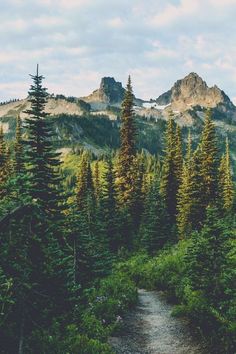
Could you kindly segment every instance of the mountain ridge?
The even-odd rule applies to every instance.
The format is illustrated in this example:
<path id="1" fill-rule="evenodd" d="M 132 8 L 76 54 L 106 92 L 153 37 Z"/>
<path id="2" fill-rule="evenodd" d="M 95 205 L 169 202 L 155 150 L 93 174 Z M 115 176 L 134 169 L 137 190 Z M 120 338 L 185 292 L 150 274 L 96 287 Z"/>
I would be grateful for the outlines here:
<path id="1" fill-rule="evenodd" d="M 213 108 L 218 116 L 222 113 L 222 120 L 225 117 L 236 121 L 236 108 L 226 93 L 215 85 L 212 87 L 208 87 L 207 83 L 197 74 L 193 72 L 181 79 L 176 81 L 170 89 L 159 96 L 154 100 L 147 101 L 134 97 L 135 110 L 138 115 L 148 118 L 161 119 L 167 120 L 171 110 L 173 111 L 180 125 L 192 125 L 191 114 L 192 110 L 196 113 L 207 108 Z M 121 82 L 117 81 L 112 77 L 102 77 L 99 88 L 93 91 L 90 95 L 81 97 L 66 97 L 62 95 L 50 95 L 46 108 L 46 111 L 52 115 L 64 114 L 81 116 L 85 113 L 97 114 L 107 114 L 110 119 L 116 119 L 117 115 L 116 109 L 120 109 L 125 92 L 125 88 L 123 87 Z M 28 108 L 29 104 L 25 99 L 0 105 L 0 118 L 5 117 L 15 117 L 19 113 L 24 120 L 25 116 L 23 111 Z"/>

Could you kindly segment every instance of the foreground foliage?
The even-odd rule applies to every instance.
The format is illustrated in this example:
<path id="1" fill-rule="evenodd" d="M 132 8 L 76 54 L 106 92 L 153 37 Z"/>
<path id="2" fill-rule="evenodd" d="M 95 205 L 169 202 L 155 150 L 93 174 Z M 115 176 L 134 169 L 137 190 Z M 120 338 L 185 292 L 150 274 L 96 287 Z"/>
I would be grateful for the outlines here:
<path id="1" fill-rule="evenodd" d="M 191 238 L 180 242 L 176 245 L 161 252 L 158 256 L 151 258 L 145 254 L 138 254 L 126 262 L 120 264 L 119 269 L 123 272 L 127 273 L 136 283 L 140 287 L 165 291 L 172 302 L 177 303 L 172 314 L 189 316 L 195 325 L 200 327 L 203 334 L 211 344 L 214 352 L 221 353 L 235 353 L 236 343 L 236 275 L 235 271 L 236 265 L 235 238 L 235 226 L 230 224 L 224 220 L 216 218 L 216 211 L 212 209 L 208 211 L 208 216 L 205 227 L 198 233 L 194 233 Z"/>
<path id="2" fill-rule="evenodd" d="M 138 151 L 141 123 L 137 123 L 133 108 L 134 100 L 130 77 L 127 85 L 120 120 L 114 123 L 116 134 L 106 134 L 103 129 L 109 130 L 114 124 L 106 119 L 85 116 L 80 122 L 103 147 L 113 140 L 113 146 L 118 147 L 118 128 L 120 124 L 120 149 L 101 155 L 89 152 L 74 146 L 75 134 L 81 134 L 70 129 L 72 152 L 63 158 L 54 150 L 53 119 L 48 118 L 45 109 L 48 97 L 47 90 L 42 86 L 43 77 L 36 71 L 29 93 L 30 109 L 25 112 L 29 115 L 22 125 L 21 118 L 17 117 L 15 141 L 9 144 L 1 126 L 0 134 L 0 352 L 5 354 L 92 353 L 112 353 L 107 343 L 110 335 L 121 326 L 123 314 L 135 304 L 137 299 L 136 285 L 168 291 L 171 298 L 180 302 L 174 313 L 187 313 L 204 332 L 208 332 L 216 349 L 223 348 L 226 353 L 233 353 L 235 342 L 235 249 L 234 194 L 228 140 L 224 154 L 220 160 L 217 138 L 210 111 L 206 115 L 200 141 L 194 151 L 190 132 L 187 147 L 182 139 L 181 131 L 171 115 L 167 125 L 164 151 L 159 151 L 160 156 L 151 155 L 146 151 Z M 146 252 L 123 263 L 119 262 L 138 252 Z M 100 131 L 93 131 L 90 118 L 94 120 Z M 68 117 L 60 117 L 62 127 Z M 77 117 L 71 117 L 72 121 L 81 120 Z"/>

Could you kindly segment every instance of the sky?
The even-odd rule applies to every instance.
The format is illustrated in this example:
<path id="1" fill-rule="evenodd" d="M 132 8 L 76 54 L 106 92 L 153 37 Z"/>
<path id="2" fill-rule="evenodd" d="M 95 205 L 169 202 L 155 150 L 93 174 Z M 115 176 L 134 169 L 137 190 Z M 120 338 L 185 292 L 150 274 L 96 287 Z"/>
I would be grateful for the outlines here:
<path id="1" fill-rule="evenodd" d="M 192 72 L 198 73 L 210 86 L 217 85 L 227 93 L 236 104 L 236 0 L 66 0 L 2 0 L 0 16 L 0 101 L 26 97 L 31 80 L 29 74 L 35 74 L 36 64 L 39 63 L 40 71 L 45 77 L 44 83 L 51 93 L 80 97 L 87 95 L 98 88 L 102 77 L 111 76 L 125 85 L 129 74 L 131 75 L 135 96 L 145 99 L 155 98 L 172 86 L 174 82 Z"/>

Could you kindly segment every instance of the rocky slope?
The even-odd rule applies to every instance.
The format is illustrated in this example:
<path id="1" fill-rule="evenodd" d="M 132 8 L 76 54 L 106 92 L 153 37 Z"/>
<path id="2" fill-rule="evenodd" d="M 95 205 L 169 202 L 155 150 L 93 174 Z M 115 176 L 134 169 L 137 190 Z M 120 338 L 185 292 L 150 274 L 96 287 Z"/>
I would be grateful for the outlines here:
<path id="1" fill-rule="evenodd" d="M 208 87 L 205 81 L 196 73 L 191 73 L 184 78 L 176 82 L 171 89 L 161 95 L 155 100 L 144 104 L 142 109 L 137 109 L 139 114 L 151 117 L 167 119 L 171 111 L 175 114 L 176 118 L 180 125 L 185 126 L 193 125 L 195 116 L 202 118 L 202 114 L 206 108 L 213 108 L 214 117 L 236 121 L 236 108 L 227 95 L 220 89 L 216 85 L 212 87 Z"/>
<path id="2" fill-rule="evenodd" d="M 135 98 L 135 109 L 138 115 L 150 118 L 161 119 L 167 119 L 171 111 L 175 114 L 176 118 L 180 125 L 185 126 L 191 126 L 194 122 L 194 117 L 197 116 L 201 118 L 203 113 L 206 108 L 213 108 L 214 114 L 219 120 L 236 121 L 236 108 L 227 95 L 220 89 L 216 86 L 212 87 L 208 87 L 205 81 L 195 73 L 191 73 L 184 78 L 176 82 L 171 89 L 161 95 L 157 99 L 148 102 Z M 46 111 L 52 115 L 64 114 L 81 116 L 85 112 L 95 115 L 102 114 L 107 114 L 110 119 L 116 119 L 118 110 L 120 109 L 122 101 L 124 97 L 125 90 L 121 83 L 110 77 L 105 77 L 101 79 L 100 87 L 88 96 L 79 98 L 71 97 L 67 98 L 62 95 L 51 95 L 46 107 Z M 19 113 L 23 119 L 25 116 L 24 110 L 29 108 L 29 103 L 25 99 L 0 105 L 0 117 L 14 117 Z"/>
<path id="3" fill-rule="evenodd" d="M 76 101 L 75 102 L 71 102 L 65 98 L 60 98 L 50 97 L 46 105 L 45 110 L 50 114 L 54 115 L 58 115 L 64 113 L 68 113 L 72 115 L 82 115 L 85 109 L 81 105 L 81 104 Z M 0 105 L 0 117 L 16 117 L 19 113 L 23 120 L 27 115 L 23 112 L 30 108 L 30 104 L 27 99 L 22 99 L 24 100 L 20 100 Z"/>
<path id="4" fill-rule="evenodd" d="M 183 79 L 176 82 L 172 88 L 154 100 L 147 102 L 135 98 L 135 111 L 140 117 L 138 121 L 139 131 L 139 147 L 144 148 L 153 153 L 162 149 L 162 139 L 165 123 L 169 116 L 171 111 L 174 113 L 176 121 L 187 131 L 185 127 L 191 127 L 197 139 L 202 125 L 206 108 L 212 108 L 215 122 L 219 133 L 222 137 L 222 150 L 224 138 L 227 134 L 232 144 L 232 157 L 236 160 L 233 152 L 236 148 L 236 108 L 225 93 L 216 86 L 210 88 L 196 73 L 191 73 Z M 87 97 L 78 98 L 74 97 L 66 97 L 62 95 L 51 95 L 46 106 L 46 110 L 51 116 L 55 130 L 55 144 L 61 148 L 78 145 L 95 148 L 103 148 L 107 146 L 114 148 L 119 147 L 119 122 L 117 118 L 120 114 L 121 104 L 125 90 L 114 78 L 106 77 L 101 80 L 100 87 Z M 0 121 L 9 139 L 14 138 L 15 118 L 18 114 L 24 119 L 26 115 L 23 111 L 29 108 L 29 102 L 25 99 L 12 102 L 0 104 Z"/>
<path id="5" fill-rule="evenodd" d="M 92 109 L 93 110 L 97 111 L 98 110 L 103 110 L 110 106 L 116 107 L 120 108 L 123 98 L 124 98 L 125 90 L 122 85 L 121 82 L 117 82 L 114 78 L 110 77 L 104 77 L 101 81 L 99 89 L 93 91 L 93 93 L 88 96 L 84 97 L 81 97 L 82 100 L 90 104 Z M 137 106 L 141 106 L 143 102 L 141 99 L 139 99 L 135 98 L 135 103 Z"/>

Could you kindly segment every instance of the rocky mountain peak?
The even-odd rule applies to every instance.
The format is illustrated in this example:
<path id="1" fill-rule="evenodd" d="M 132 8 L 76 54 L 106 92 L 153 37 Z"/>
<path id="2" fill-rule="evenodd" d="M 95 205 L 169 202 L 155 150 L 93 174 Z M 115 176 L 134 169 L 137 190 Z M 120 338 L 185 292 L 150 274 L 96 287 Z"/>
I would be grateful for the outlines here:
<path id="1" fill-rule="evenodd" d="M 100 88 L 99 88 L 101 96 L 105 98 L 108 102 L 109 103 L 114 104 L 112 103 L 117 103 L 122 101 L 124 96 L 125 90 L 122 86 L 121 82 L 117 82 L 113 77 L 104 77 L 101 79 Z"/>
<path id="2" fill-rule="evenodd" d="M 124 97 L 125 91 L 124 87 L 123 87 L 121 82 L 116 81 L 113 77 L 103 77 L 100 84 L 99 89 L 96 90 L 91 94 L 88 96 L 80 98 L 91 105 L 92 109 L 97 110 L 106 109 L 108 105 L 109 106 L 115 106 L 120 108 L 122 102 Z M 135 105 L 142 105 L 142 100 L 136 98 L 134 99 Z"/>
<path id="3" fill-rule="evenodd" d="M 125 91 L 125 89 L 123 88 L 121 83 L 116 81 L 113 77 L 103 77 L 100 84 L 99 89 L 93 91 L 93 93 L 88 96 L 84 97 L 82 97 L 82 100 L 91 104 L 96 108 L 96 106 L 100 106 L 104 105 L 104 107 L 107 105 L 113 105 L 120 104 L 123 99 Z"/>
<path id="4" fill-rule="evenodd" d="M 219 105 L 223 105 L 228 107 L 233 108 L 234 106 L 226 94 L 221 90 L 217 86 L 209 87 L 206 83 L 197 73 L 192 72 L 180 80 L 176 81 L 172 88 L 157 98 L 156 102 L 160 105 L 165 105 L 169 104 L 173 110 L 183 111 L 191 107 L 198 106 L 202 106 L 206 108 L 213 108 Z"/>

